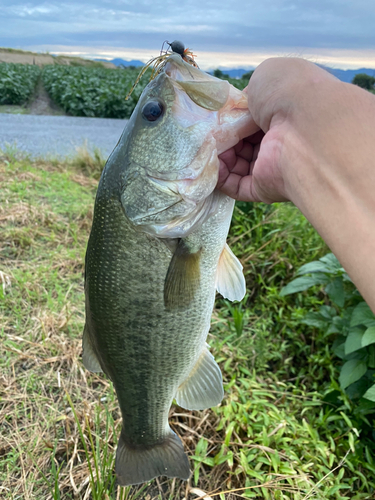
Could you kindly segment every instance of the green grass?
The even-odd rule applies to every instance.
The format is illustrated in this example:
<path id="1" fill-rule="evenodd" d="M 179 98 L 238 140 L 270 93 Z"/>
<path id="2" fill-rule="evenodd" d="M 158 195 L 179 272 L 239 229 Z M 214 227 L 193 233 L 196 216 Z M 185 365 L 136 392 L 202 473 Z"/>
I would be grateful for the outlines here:
<path id="1" fill-rule="evenodd" d="M 28 110 L 24 107 L 19 105 L 0 105 L 0 113 L 20 114 L 28 114 Z"/>
<path id="2" fill-rule="evenodd" d="M 301 322 L 306 312 L 316 310 L 328 300 L 319 288 L 282 298 L 278 292 L 294 277 L 297 267 L 325 254 L 327 249 L 321 239 L 303 217 L 288 203 L 273 206 L 237 204 L 229 244 L 244 264 L 248 293 L 242 304 L 231 304 L 218 297 L 208 341 L 222 369 L 225 383 L 225 398 L 221 406 L 202 412 L 190 412 L 174 406 L 169 419 L 173 428 L 181 437 L 189 454 L 193 473 L 189 483 L 159 479 L 141 487 L 117 488 L 113 473 L 114 457 L 121 420 L 113 388 L 106 378 L 87 372 L 81 363 L 81 337 L 84 319 L 83 268 L 84 253 L 91 224 L 98 173 L 103 163 L 99 153 L 95 159 L 83 154 L 68 165 L 19 159 L 13 150 L 0 157 L 0 341 L 3 349 L 0 364 L 0 498 L 5 499 L 175 499 L 196 499 L 206 491 L 215 499 L 251 498 L 304 500 L 311 499 L 370 499 L 375 487 L 375 462 L 373 450 L 362 434 L 360 420 L 348 398 L 338 385 L 338 366 L 322 332 Z M 335 402 L 327 397 L 336 389 Z"/>

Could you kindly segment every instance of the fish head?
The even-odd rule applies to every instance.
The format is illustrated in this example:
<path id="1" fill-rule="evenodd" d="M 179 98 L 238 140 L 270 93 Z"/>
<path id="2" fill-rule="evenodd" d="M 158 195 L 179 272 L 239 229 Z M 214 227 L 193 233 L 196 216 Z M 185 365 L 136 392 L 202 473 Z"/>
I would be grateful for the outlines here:
<path id="1" fill-rule="evenodd" d="M 121 202 L 127 217 L 135 227 L 152 235 L 164 238 L 183 238 L 215 212 L 218 198 L 214 193 L 219 171 L 219 154 L 235 144 L 242 138 L 253 132 L 254 123 L 248 110 L 246 95 L 233 87 L 226 81 L 220 80 L 186 63 L 177 53 L 169 57 L 163 70 L 146 88 L 142 94 L 115 152 L 114 158 L 125 158 L 121 174 Z"/>

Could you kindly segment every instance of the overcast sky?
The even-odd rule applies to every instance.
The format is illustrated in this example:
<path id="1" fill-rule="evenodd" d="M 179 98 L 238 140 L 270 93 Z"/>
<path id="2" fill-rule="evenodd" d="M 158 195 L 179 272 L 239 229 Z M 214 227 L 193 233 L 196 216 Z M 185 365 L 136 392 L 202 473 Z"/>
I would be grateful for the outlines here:
<path id="1" fill-rule="evenodd" d="M 0 0 L 0 46 L 55 53 L 71 53 L 82 56 L 147 60 L 159 53 L 163 40 L 180 39 L 198 55 L 197 61 L 203 69 L 221 66 L 242 67 L 254 66 L 267 57 L 274 55 L 291 55 L 302 56 L 319 63 L 342 68 L 375 67 L 375 0 L 265 0 L 187 0 L 106 0 L 44 1 Z"/>

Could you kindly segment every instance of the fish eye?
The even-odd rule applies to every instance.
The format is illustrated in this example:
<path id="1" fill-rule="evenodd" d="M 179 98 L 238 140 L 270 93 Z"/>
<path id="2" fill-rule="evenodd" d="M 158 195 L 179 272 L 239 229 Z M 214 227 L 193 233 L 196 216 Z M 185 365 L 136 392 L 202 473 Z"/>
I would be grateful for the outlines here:
<path id="1" fill-rule="evenodd" d="M 155 121 L 163 114 L 163 110 L 164 110 L 163 106 L 159 101 L 155 100 L 156 101 L 150 101 L 146 103 L 142 109 L 142 114 L 145 119 L 151 122 Z"/>

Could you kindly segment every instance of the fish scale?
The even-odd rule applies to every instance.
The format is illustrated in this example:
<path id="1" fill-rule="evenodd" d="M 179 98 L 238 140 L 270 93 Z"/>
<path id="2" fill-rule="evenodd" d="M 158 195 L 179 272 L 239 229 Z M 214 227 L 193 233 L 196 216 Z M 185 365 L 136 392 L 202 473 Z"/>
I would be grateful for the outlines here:
<path id="1" fill-rule="evenodd" d="M 123 414 L 128 414 L 127 403 L 121 406 L 121 401 L 140 400 L 139 412 L 132 403 L 132 415 L 126 416 L 124 427 L 129 430 L 143 424 L 143 415 L 159 413 L 159 408 L 163 407 L 162 423 L 152 422 L 157 429 L 165 429 L 165 418 L 178 387 L 195 364 L 197 357 L 205 342 L 214 300 L 214 290 L 215 272 L 221 249 L 214 255 L 211 251 L 202 257 L 202 266 L 211 271 L 202 275 L 202 286 L 191 308 L 186 311 L 164 312 L 163 285 L 172 255 L 163 241 L 136 231 L 124 218 L 117 216 L 122 213 L 119 201 L 115 203 L 111 195 L 106 204 L 103 199 L 96 205 L 94 219 L 101 221 L 101 213 L 106 213 L 107 224 L 103 227 L 100 222 L 98 228 L 94 224 L 87 251 L 87 268 L 86 279 L 90 309 L 96 313 L 91 315 L 96 329 L 105 331 L 106 335 L 96 339 L 96 350 L 101 358 L 106 372 L 114 383 Z M 209 230 L 211 246 L 215 236 L 215 217 L 208 220 L 202 232 Z M 155 395 L 144 404 L 146 388 Z M 226 238 L 227 229 L 220 224 L 218 228 Z M 157 441 L 162 437 L 157 432 L 149 439 Z M 96 272 L 95 262 L 99 262 L 100 272 Z M 140 303 L 138 298 L 147 296 L 147 300 Z M 134 422 L 136 415 L 141 415 L 140 422 Z M 108 273 L 108 269 L 114 267 L 115 274 Z M 104 248 L 101 244 L 105 239 L 107 244 Z M 201 302 L 205 304 L 205 308 L 200 307 Z M 233 204 L 225 200 L 225 205 Z"/>
<path id="2" fill-rule="evenodd" d="M 83 363 L 92 371 L 104 371 L 114 384 L 123 419 L 123 424 L 116 457 L 116 471 L 119 484 L 124 485 L 141 483 L 159 475 L 187 479 L 190 474 L 189 465 L 180 440 L 169 426 L 168 415 L 173 399 L 186 409 L 202 409 L 219 404 L 223 396 L 221 372 L 207 348 L 206 343 L 215 296 L 215 288 L 231 299 L 242 298 L 245 288 L 241 265 L 225 245 L 235 201 L 213 189 L 216 182 L 218 165 L 216 144 L 209 130 L 224 117 L 212 115 L 212 125 L 188 123 L 183 132 L 183 138 L 167 148 L 165 138 L 169 130 L 171 142 L 182 130 L 182 120 L 175 118 L 176 109 L 181 110 L 186 102 L 186 93 L 165 69 L 144 91 L 130 121 L 105 167 L 97 191 L 92 228 L 87 248 L 85 273 L 86 319 L 83 340 Z M 147 122 L 141 111 L 158 97 L 163 113 L 159 121 Z M 163 170 L 160 160 L 163 156 L 173 175 L 170 179 L 153 181 L 150 173 Z M 240 92 L 236 98 L 247 120 L 248 112 Z M 199 115 L 201 107 L 192 101 L 188 103 L 189 114 L 194 107 L 194 117 Z M 186 63 L 171 56 L 171 62 L 182 72 Z M 178 144 L 184 144 L 182 155 L 177 155 Z M 186 184 L 184 177 L 188 171 L 192 183 Z M 239 128 L 247 131 L 243 119 Z M 158 144 L 158 136 L 163 137 L 163 145 Z M 202 117 L 207 117 L 207 110 L 203 107 Z M 207 168 L 213 178 L 203 174 Z M 196 97 L 199 101 L 202 87 Z M 150 157 L 158 160 L 150 163 Z M 232 140 L 237 141 L 235 133 Z"/>

